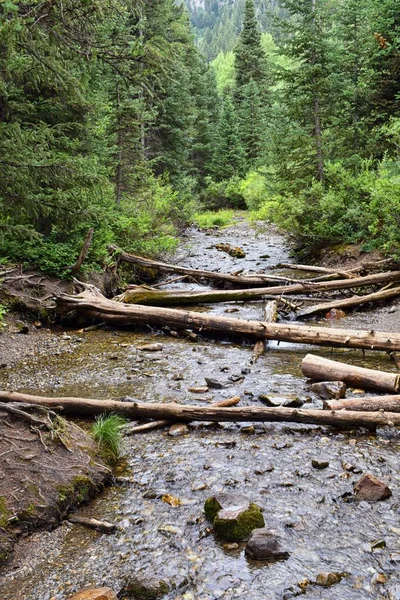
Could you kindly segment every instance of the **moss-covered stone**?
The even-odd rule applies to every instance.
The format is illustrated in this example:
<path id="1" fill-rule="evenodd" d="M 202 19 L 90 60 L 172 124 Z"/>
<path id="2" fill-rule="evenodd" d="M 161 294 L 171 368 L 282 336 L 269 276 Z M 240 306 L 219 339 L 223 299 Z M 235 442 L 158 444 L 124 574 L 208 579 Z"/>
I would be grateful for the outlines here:
<path id="1" fill-rule="evenodd" d="M 207 499 L 204 507 L 207 518 L 213 523 L 215 533 L 224 540 L 229 541 L 242 541 L 246 540 L 254 529 L 260 528 L 264 527 L 265 523 L 260 507 L 254 503 L 250 503 L 246 497 L 238 494 L 223 494 Z"/>
<path id="2" fill-rule="evenodd" d="M 170 590 L 169 586 L 164 580 L 160 580 L 155 577 L 147 577 L 139 575 L 128 579 L 125 584 L 123 591 L 125 597 L 134 600 L 157 600 L 165 596 Z"/>

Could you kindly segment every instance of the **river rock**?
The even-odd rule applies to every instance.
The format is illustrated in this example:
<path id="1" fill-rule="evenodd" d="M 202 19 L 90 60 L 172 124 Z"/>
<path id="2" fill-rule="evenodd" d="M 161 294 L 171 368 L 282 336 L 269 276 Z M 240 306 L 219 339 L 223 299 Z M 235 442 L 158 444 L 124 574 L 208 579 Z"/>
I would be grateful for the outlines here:
<path id="1" fill-rule="evenodd" d="M 341 381 L 331 381 L 326 382 L 321 382 L 315 383 L 310 386 L 310 390 L 320 397 L 322 399 L 340 399 L 345 397 L 347 388 L 345 383 Z"/>
<path id="2" fill-rule="evenodd" d="M 238 494 L 220 494 L 206 500 L 204 507 L 205 513 L 209 521 L 213 522 L 214 532 L 223 539 L 227 541 L 241 541 L 246 540 L 254 529 L 265 527 L 264 519 L 259 506 L 249 501 L 245 496 Z"/>
<path id="3" fill-rule="evenodd" d="M 155 576 L 147 576 L 140 574 L 125 579 L 123 591 L 123 595 L 133 600 L 157 600 L 165 596 L 170 591 L 167 583 L 163 580 L 159 579 Z"/>
<path id="4" fill-rule="evenodd" d="M 189 429 L 186 423 L 174 423 L 169 429 L 169 435 L 173 437 L 177 437 L 185 435 L 189 433 Z"/>
<path id="5" fill-rule="evenodd" d="M 341 573 L 331 572 L 323 572 L 319 574 L 318 573 L 316 580 L 316 584 L 323 587 L 330 587 L 338 583 L 342 580 L 343 576 Z"/>
<path id="6" fill-rule="evenodd" d="M 204 377 L 205 381 L 209 389 L 223 389 L 227 385 L 215 379 Z"/>
<path id="7" fill-rule="evenodd" d="M 330 460 L 321 458 L 319 459 L 312 459 L 312 466 L 316 469 L 322 470 L 327 468 L 328 466 L 329 468 L 329 461 Z"/>
<path id="8" fill-rule="evenodd" d="M 107 587 L 92 587 L 88 588 L 84 588 L 79 591 L 72 596 L 67 599 L 69 600 L 118 600 L 116 595 L 111 588 Z"/>
<path id="9" fill-rule="evenodd" d="M 253 530 L 245 548 L 245 555 L 256 560 L 266 560 L 270 561 L 287 559 L 289 556 L 289 552 L 283 548 L 281 537 L 265 528 L 259 528 Z"/>
<path id="10" fill-rule="evenodd" d="M 159 343 L 153 343 L 149 344 L 145 344 L 138 346 L 137 347 L 138 350 L 145 352 L 158 352 L 163 350 L 163 345 Z"/>
<path id="11" fill-rule="evenodd" d="M 365 500 L 371 502 L 375 502 L 387 499 L 392 495 L 390 488 L 382 481 L 370 474 L 365 474 L 354 485 L 355 500 Z"/>

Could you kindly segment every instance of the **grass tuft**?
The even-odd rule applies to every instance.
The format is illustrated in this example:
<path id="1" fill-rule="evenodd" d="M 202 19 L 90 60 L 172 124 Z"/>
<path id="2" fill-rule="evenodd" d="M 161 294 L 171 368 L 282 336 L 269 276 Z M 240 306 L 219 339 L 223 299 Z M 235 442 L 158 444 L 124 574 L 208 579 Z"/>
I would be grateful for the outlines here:
<path id="1" fill-rule="evenodd" d="M 101 415 L 96 417 L 96 421 L 92 427 L 91 433 L 93 438 L 97 442 L 99 449 L 102 454 L 113 462 L 117 461 L 121 453 L 121 442 L 122 438 L 121 431 L 121 427 L 128 421 L 124 418 L 115 414 L 109 415 Z"/>
<path id="2" fill-rule="evenodd" d="M 233 210 L 220 210 L 216 212 L 212 211 L 207 211 L 200 213 L 196 213 L 194 216 L 194 221 L 201 229 L 205 229 L 215 227 L 227 227 L 232 224 L 235 213 Z"/>

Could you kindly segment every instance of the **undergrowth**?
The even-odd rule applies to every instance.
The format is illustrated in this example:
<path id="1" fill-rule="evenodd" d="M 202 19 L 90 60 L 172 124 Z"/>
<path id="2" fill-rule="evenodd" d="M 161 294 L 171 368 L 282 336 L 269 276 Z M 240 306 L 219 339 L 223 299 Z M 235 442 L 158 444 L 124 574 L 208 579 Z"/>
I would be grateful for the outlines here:
<path id="1" fill-rule="evenodd" d="M 197 225 L 202 229 L 206 229 L 214 227 L 227 227 L 232 224 L 235 213 L 233 210 L 222 209 L 224 210 L 215 211 L 207 211 L 200 213 L 196 213 L 194 216 L 194 220 Z"/>
<path id="2" fill-rule="evenodd" d="M 96 417 L 96 421 L 92 427 L 91 431 L 93 439 L 97 442 L 100 452 L 105 458 L 111 462 L 116 462 L 121 454 L 121 443 L 122 439 L 121 428 L 128 421 L 124 418 L 115 414 L 109 415 L 101 415 Z"/>

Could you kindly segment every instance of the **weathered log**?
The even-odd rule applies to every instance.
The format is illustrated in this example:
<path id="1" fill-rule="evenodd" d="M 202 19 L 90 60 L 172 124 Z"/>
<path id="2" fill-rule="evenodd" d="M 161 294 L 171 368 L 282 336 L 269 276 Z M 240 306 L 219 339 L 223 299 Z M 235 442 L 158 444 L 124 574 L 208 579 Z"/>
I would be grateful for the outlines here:
<path id="1" fill-rule="evenodd" d="M 92 241 L 94 232 L 94 228 L 92 226 L 88 231 L 82 248 L 78 258 L 74 266 L 72 267 L 71 272 L 72 275 L 76 275 L 80 270 L 83 263 L 86 258 L 90 248 Z"/>
<path id="2" fill-rule="evenodd" d="M 318 327 L 311 327 L 302 325 L 269 323 L 224 317 L 191 311 L 187 311 L 164 308 L 122 304 L 105 298 L 93 297 L 85 292 L 77 296 L 62 295 L 57 298 L 57 306 L 65 312 L 76 311 L 86 316 L 117 325 L 153 325 L 161 327 L 167 325 L 172 329 L 195 329 L 200 331 L 244 337 L 253 339 L 285 341 L 293 343 L 312 344 L 327 346 L 337 346 L 390 351 L 400 351 L 400 334 L 369 331 L 345 330 L 341 329 Z"/>
<path id="3" fill-rule="evenodd" d="M 160 429 L 171 426 L 171 421 L 167 420 L 158 420 L 138 425 L 131 426 L 128 424 L 123 427 L 123 431 L 124 435 L 130 435 L 138 433 L 143 433 Z M 240 397 L 236 396 L 231 398 L 213 402 L 210 406 L 228 407 L 237 405 L 240 401 Z"/>
<path id="4" fill-rule="evenodd" d="M 361 398 L 354 398 L 343 400 L 329 400 L 324 402 L 324 408 L 330 410 L 364 411 L 369 412 L 380 411 L 400 413 L 400 395 L 396 395 L 392 396 L 384 396 Z"/>
<path id="5" fill-rule="evenodd" d="M 107 534 L 112 534 L 116 532 L 117 528 L 115 524 L 105 521 L 103 521 L 93 518 L 84 517 L 76 515 L 69 515 L 67 518 L 69 522 L 74 524 L 78 524 L 84 527 L 98 531 Z"/>
<path id="6" fill-rule="evenodd" d="M 274 267 L 279 269 L 284 268 L 292 270 L 297 270 L 307 272 L 317 272 L 329 274 L 336 274 L 348 279 L 354 277 L 354 273 L 359 272 L 362 268 L 358 267 L 342 271 L 343 270 L 312 265 L 308 265 L 285 263 L 280 263 Z"/>
<path id="7" fill-rule="evenodd" d="M 52 408 L 62 407 L 64 414 L 96 415 L 101 414 L 118 413 L 135 420 L 160 419 L 183 422 L 193 421 L 216 422 L 289 422 L 330 426 L 342 428 L 365 427 L 372 430 L 381 426 L 400 426 L 400 415 L 396 413 L 341 411 L 308 410 L 275 407 L 268 408 L 250 407 L 212 407 L 194 406 L 175 404 L 129 403 L 110 400 L 98 400 L 83 398 L 60 397 L 56 398 L 42 397 L 14 392 L 0 391 L 0 401 L 13 402 L 28 402 Z"/>
<path id="8" fill-rule="evenodd" d="M 400 375 L 392 373 L 353 366 L 351 365 L 308 354 L 302 361 L 301 366 L 303 374 L 307 377 L 319 381 L 342 381 L 349 385 L 352 385 L 364 389 L 370 389 L 383 390 L 396 393 L 400 390 Z"/>
<path id="9" fill-rule="evenodd" d="M 108 250 L 113 253 L 117 252 L 119 260 L 142 267 L 155 269 L 167 273 L 175 273 L 183 275 L 212 280 L 218 282 L 225 282 L 234 285 L 247 286 L 263 285 L 267 283 L 276 281 L 276 277 L 260 274 L 254 275 L 250 277 L 234 275 L 204 270 L 193 269 L 176 265 L 165 263 L 122 251 L 115 246 L 111 245 Z"/>
<path id="10" fill-rule="evenodd" d="M 383 290 L 362 296 L 355 296 L 346 299 L 327 302 L 312 306 L 297 313 L 296 319 L 300 319 L 306 317 L 322 312 L 328 311 L 332 309 L 354 308 L 368 303 L 386 300 L 400 295 L 400 287 L 395 287 L 397 288 Z"/>
<path id="11" fill-rule="evenodd" d="M 400 271 L 384 273 L 355 278 L 350 280 L 338 280 L 327 282 L 312 283 L 308 282 L 301 282 L 291 285 L 235 290 L 209 290 L 201 292 L 193 291 L 127 290 L 118 300 L 127 303 L 154 306 L 167 306 L 188 305 L 204 303 L 227 302 L 238 300 L 243 301 L 261 299 L 267 295 L 273 295 L 307 293 L 311 294 L 334 290 L 356 288 L 400 280 Z"/>

